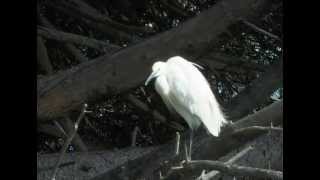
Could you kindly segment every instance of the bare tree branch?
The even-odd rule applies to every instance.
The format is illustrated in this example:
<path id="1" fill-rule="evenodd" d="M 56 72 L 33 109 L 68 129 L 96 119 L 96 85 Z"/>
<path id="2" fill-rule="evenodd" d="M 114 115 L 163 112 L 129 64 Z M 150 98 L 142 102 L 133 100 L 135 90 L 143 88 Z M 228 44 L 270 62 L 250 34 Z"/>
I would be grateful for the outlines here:
<path id="1" fill-rule="evenodd" d="M 236 134 L 237 133 L 241 133 L 247 131 L 262 131 L 266 132 L 271 131 L 278 131 L 282 132 L 283 130 L 282 128 L 276 127 L 268 127 L 256 126 L 252 126 L 250 127 L 243 128 L 236 130 L 238 131 L 233 132 Z"/>
<path id="2" fill-rule="evenodd" d="M 258 178 L 264 178 L 279 179 L 283 179 L 283 174 L 281 171 L 277 171 L 265 169 L 257 168 L 242 166 L 226 164 L 222 162 L 218 161 L 202 160 L 193 160 L 189 162 L 187 162 L 184 166 L 185 168 L 189 168 L 193 169 L 197 168 L 198 169 L 208 169 L 208 168 L 221 171 L 222 172 L 232 175 L 239 176 L 246 176 Z"/>
<path id="3" fill-rule="evenodd" d="M 101 23 L 107 24 L 110 26 L 112 26 L 120 30 L 124 31 L 128 33 L 149 33 L 150 31 L 151 30 L 147 27 L 138 27 L 130 25 L 125 25 L 115 21 L 111 19 L 107 16 L 101 14 L 96 10 L 92 7 L 83 1 L 79 0 L 70 0 L 78 6 L 75 6 L 70 3 L 65 2 L 61 2 L 63 5 L 78 12 L 83 15 L 83 16 L 91 19 L 92 20 L 97 21 Z"/>
<path id="4" fill-rule="evenodd" d="M 242 21 L 243 23 L 251 28 L 257 32 L 261 33 L 267 36 L 277 40 L 280 41 L 281 39 L 277 36 L 271 33 L 266 31 L 261 28 L 260 28 L 253 24 L 245 20 L 241 19 L 241 23 Z"/>
<path id="5" fill-rule="evenodd" d="M 43 69 L 47 75 L 49 75 L 53 73 L 53 69 L 50 61 L 49 56 L 48 56 L 46 47 L 41 37 L 38 36 L 37 39 L 37 47 L 38 45 L 37 54 L 37 59 L 39 64 L 42 70 Z"/>
<path id="6" fill-rule="evenodd" d="M 254 148 L 251 146 L 249 146 L 245 148 L 235 155 L 233 156 L 226 162 L 224 164 L 230 165 L 234 163 L 244 156 L 245 155 Z M 218 176 L 221 174 L 219 171 L 213 170 L 209 172 L 205 174 L 204 174 L 198 178 L 196 179 L 199 180 L 208 180 Z"/>
<path id="7" fill-rule="evenodd" d="M 78 128 L 80 123 L 84 116 L 86 112 L 87 104 L 84 104 L 84 105 L 78 118 L 76 122 L 74 127 L 74 131 L 71 133 L 70 133 L 68 138 L 61 149 L 60 155 L 58 160 L 55 166 L 53 173 L 52 172 L 51 180 L 55 180 L 56 175 L 58 171 L 59 165 L 60 165 L 66 151 L 69 145 L 76 134 Z"/>
<path id="8" fill-rule="evenodd" d="M 40 132 L 51 135 L 57 137 L 66 137 L 66 134 L 65 134 L 59 130 L 56 126 L 49 124 L 39 123 L 37 127 L 37 131 Z"/>
<path id="9" fill-rule="evenodd" d="M 83 36 L 70 33 L 68 33 L 52 29 L 47 28 L 40 26 L 38 26 L 37 33 L 45 38 L 55 40 L 69 43 L 73 43 L 81 45 L 83 45 L 99 50 L 103 52 L 107 52 L 109 53 L 117 50 L 121 47 L 118 46 L 109 44 L 95 39 L 89 38 Z"/>
<path id="10" fill-rule="evenodd" d="M 282 65 L 283 63 L 281 58 L 280 61 L 275 63 L 271 67 L 267 68 L 266 72 L 263 73 L 262 76 L 253 81 L 250 86 L 246 87 L 246 89 L 242 91 L 234 98 L 227 104 L 226 109 L 230 110 L 228 115 L 230 119 L 237 119 L 241 118 L 257 107 L 260 103 L 265 102 L 276 89 L 282 87 Z"/>
<path id="11" fill-rule="evenodd" d="M 199 61 L 201 62 L 203 61 L 208 63 L 212 62 L 224 64 L 230 66 L 240 66 L 247 69 L 252 69 L 260 71 L 265 71 L 265 70 L 267 66 L 265 65 L 260 64 L 251 62 L 255 60 L 245 60 L 241 58 L 228 55 L 222 53 L 218 53 L 214 52 L 207 55 L 203 58 L 200 58 Z M 222 69 L 224 66 L 222 68 L 220 64 L 220 68 L 218 65 L 217 69 Z"/>
<path id="12" fill-rule="evenodd" d="M 75 133 L 74 137 L 72 141 L 72 145 L 73 143 L 77 149 L 81 151 L 88 151 L 88 149 L 84 142 L 83 142 L 81 138 L 78 134 L 79 133 Z M 74 130 L 74 126 L 70 118 L 66 117 L 66 118 L 60 121 L 63 127 L 68 134 L 68 137 L 72 134 Z"/>
<path id="13" fill-rule="evenodd" d="M 75 58 L 75 59 L 79 61 L 79 62 L 83 62 L 88 61 L 88 58 L 83 55 L 82 54 L 80 50 L 73 45 L 71 44 L 66 44 L 64 45 L 68 52 L 69 51 Z M 47 18 L 43 17 L 44 16 L 38 15 L 40 16 L 40 20 L 42 24 L 43 25 L 51 29 L 56 29 L 53 24 L 50 23 Z"/>
<path id="14" fill-rule="evenodd" d="M 78 13 L 71 10 L 66 7 L 61 5 L 62 4 L 51 2 L 53 1 L 45 1 L 46 5 L 50 7 L 69 16 L 82 21 L 92 28 L 97 30 L 101 32 L 106 34 L 110 39 L 118 39 L 118 38 L 122 41 L 126 41 L 131 42 L 133 39 L 133 37 L 127 33 L 120 31 L 104 23 L 99 22 L 95 21 L 85 18 Z"/>
<path id="15" fill-rule="evenodd" d="M 187 17 L 188 17 L 188 14 L 179 8 L 174 6 L 175 5 L 171 5 L 167 0 L 160 0 L 160 1 L 163 5 L 174 13 L 178 15 L 178 16 Z"/>
<path id="16" fill-rule="evenodd" d="M 136 146 L 136 143 L 137 135 L 139 131 L 139 127 L 137 126 L 136 125 L 132 133 L 132 135 L 131 146 L 134 147 Z"/>

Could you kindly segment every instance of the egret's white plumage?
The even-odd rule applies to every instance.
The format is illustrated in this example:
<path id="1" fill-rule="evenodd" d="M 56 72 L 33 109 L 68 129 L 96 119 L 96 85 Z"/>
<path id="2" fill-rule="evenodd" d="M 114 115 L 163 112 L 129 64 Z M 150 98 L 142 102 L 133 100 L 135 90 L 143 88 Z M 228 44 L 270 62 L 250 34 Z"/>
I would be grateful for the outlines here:
<path id="1" fill-rule="evenodd" d="M 146 86 L 151 79 L 156 78 L 155 83 L 155 88 L 170 111 L 176 112 L 182 116 L 192 130 L 198 129 L 202 122 L 208 131 L 214 136 L 218 136 L 222 126 L 226 121 L 217 101 L 207 81 L 200 71 L 196 68 L 194 63 L 190 62 L 179 56 L 170 58 L 165 62 L 157 61 L 152 68 L 152 73 L 146 81 Z"/>

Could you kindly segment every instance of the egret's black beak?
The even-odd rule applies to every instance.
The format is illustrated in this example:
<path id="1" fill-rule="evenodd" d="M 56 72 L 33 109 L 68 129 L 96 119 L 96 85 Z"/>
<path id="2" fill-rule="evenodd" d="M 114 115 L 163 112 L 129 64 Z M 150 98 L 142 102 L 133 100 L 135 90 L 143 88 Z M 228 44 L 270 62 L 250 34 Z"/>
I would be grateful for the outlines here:
<path id="1" fill-rule="evenodd" d="M 149 76 L 145 82 L 145 86 L 147 86 L 151 80 L 159 76 L 160 75 L 159 71 L 155 71 L 157 72 L 152 72 L 150 76 Z"/>

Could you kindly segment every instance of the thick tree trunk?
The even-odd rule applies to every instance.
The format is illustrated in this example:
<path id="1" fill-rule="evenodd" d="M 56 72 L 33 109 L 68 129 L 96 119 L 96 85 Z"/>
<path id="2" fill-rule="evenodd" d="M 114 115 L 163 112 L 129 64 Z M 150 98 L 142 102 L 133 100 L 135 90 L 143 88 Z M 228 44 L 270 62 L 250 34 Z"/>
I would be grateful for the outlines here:
<path id="1" fill-rule="evenodd" d="M 201 14 L 178 27 L 149 39 L 141 43 L 117 52 L 110 57 L 105 56 L 98 58 L 91 63 L 85 65 L 81 65 L 64 73 L 58 74 L 53 77 L 49 77 L 49 79 L 63 79 L 63 80 L 50 86 L 51 82 L 47 80 L 41 81 L 38 87 L 38 119 L 49 119 L 59 117 L 65 114 L 71 110 L 76 110 L 84 102 L 91 100 L 104 94 L 119 93 L 135 87 L 143 82 L 150 72 L 151 66 L 156 60 L 164 60 L 169 57 L 177 55 L 181 55 L 192 60 L 196 58 L 199 54 L 206 52 L 207 47 L 217 42 L 219 36 L 230 25 L 238 21 L 227 16 L 225 12 L 232 12 L 233 16 L 246 18 L 255 17 L 272 3 L 264 0 L 247 0 L 243 1 L 231 0 L 225 0 L 218 3 L 209 10 L 201 13 Z M 45 87 L 49 84 L 49 88 Z"/>

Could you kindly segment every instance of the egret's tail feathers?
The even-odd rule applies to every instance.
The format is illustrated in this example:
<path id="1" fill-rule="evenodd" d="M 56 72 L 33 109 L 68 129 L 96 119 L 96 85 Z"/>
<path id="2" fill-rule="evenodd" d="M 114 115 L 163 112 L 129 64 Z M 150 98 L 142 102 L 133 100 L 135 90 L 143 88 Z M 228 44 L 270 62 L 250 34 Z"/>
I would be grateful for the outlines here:
<path id="1" fill-rule="evenodd" d="M 199 112 L 197 114 L 204 125 L 211 135 L 216 136 L 216 137 L 219 136 L 222 126 L 227 123 L 226 119 L 225 119 L 224 115 L 221 111 L 218 106 L 214 105 L 212 106 L 197 106 L 195 109 L 195 111 Z"/>
<path id="2" fill-rule="evenodd" d="M 219 136 L 221 129 L 222 125 L 223 125 L 222 121 L 219 122 L 211 123 L 210 126 L 205 125 L 208 130 L 210 133 L 211 134 L 216 137 Z"/>

